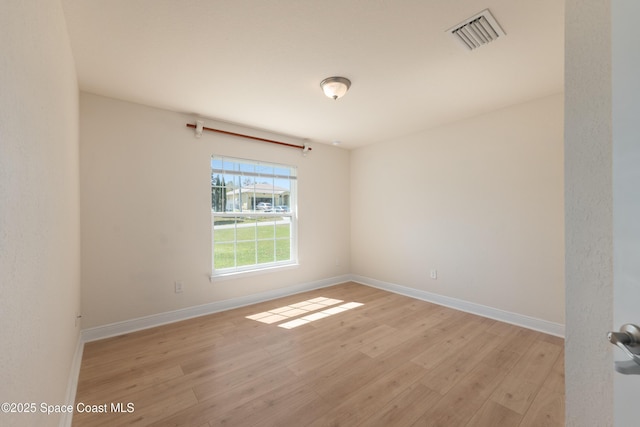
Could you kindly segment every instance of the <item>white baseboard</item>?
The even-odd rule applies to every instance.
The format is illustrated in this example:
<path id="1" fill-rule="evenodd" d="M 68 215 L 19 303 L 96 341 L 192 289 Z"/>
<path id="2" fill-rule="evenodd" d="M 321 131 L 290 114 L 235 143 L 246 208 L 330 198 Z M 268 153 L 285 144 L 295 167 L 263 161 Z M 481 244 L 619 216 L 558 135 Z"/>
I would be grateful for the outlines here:
<path id="1" fill-rule="evenodd" d="M 81 365 L 84 346 L 81 335 L 78 335 L 76 346 L 69 374 L 67 389 L 65 399 L 65 405 L 75 405 L 75 401 L 79 376 Z M 61 427 L 71 427 L 72 423 L 73 412 L 69 413 L 63 413 L 59 425 Z"/>
<path id="2" fill-rule="evenodd" d="M 552 335 L 564 338 L 565 334 L 565 325 L 494 308 L 462 300 L 399 285 L 357 275 L 351 275 L 350 280 L 358 283 L 429 302 L 485 317 Z"/>
<path id="3" fill-rule="evenodd" d="M 560 337 L 564 337 L 565 331 L 565 325 L 498 309 L 454 298 L 357 275 L 344 275 L 246 296 L 219 301 L 178 310 L 151 315 L 83 330 L 80 335 L 82 343 L 120 335 L 192 318 L 245 306 L 350 281 L 418 299 L 523 327 Z"/>
<path id="4" fill-rule="evenodd" d="M 264 292 L 252 295 L 224 300 L 173 311 L 156 314 L 83 330 L 80 335 L 83 343 L 120 335 L 192 318 L 245 306 L 286 296 L 343 283 L 350 280 L 349 274 L 335 277 Z"/>

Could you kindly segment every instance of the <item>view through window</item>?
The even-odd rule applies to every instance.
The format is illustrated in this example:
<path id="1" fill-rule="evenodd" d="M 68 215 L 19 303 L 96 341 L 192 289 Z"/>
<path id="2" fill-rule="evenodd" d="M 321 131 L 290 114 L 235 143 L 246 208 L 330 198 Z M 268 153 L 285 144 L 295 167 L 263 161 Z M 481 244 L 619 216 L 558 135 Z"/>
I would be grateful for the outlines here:
<path id="1" fill-rule="evenodd" d="M 296 167 L 213 155 L 211 161 L 211 203 L 213 227 L 213 275 L 219 275 L 266 268 L 297 263 L 296 214 Z"/>

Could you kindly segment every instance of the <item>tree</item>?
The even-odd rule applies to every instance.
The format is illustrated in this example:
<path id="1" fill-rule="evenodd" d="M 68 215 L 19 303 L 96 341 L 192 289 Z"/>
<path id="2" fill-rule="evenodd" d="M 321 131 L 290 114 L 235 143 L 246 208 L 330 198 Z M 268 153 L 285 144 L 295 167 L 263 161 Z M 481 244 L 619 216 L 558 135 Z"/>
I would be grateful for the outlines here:
<path id="1" fill-rule="evenodd" d="M 212 174 L 211 186 L 212 184 L 212 209 L 216 212 L 224 212 L 226 204 L 226 187 L 224 183 L 224 178 L 221 179 L 219 174 L 214 177 Z"/>
<path id="2" fill-rule="evenodd" d="M 226 211 L 227 203 L 227 188 L 224 177 L 223 175 L 222 180 L 222 207 L 223 211 Z"/>

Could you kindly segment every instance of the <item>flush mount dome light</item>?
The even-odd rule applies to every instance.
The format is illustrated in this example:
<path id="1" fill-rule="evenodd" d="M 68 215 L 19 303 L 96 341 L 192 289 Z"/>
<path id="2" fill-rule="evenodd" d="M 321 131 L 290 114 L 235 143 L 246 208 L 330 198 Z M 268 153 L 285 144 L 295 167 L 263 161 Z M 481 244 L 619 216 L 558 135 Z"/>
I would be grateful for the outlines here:
<path id="1" fill-rule="evenodd" d="M 351 83 L 349 79 L 342 77 L 330 77 L 323 80 L 320 84 L 323 91 L 326 96 L 335 100 L 344 96 L 350 87 Z"/>

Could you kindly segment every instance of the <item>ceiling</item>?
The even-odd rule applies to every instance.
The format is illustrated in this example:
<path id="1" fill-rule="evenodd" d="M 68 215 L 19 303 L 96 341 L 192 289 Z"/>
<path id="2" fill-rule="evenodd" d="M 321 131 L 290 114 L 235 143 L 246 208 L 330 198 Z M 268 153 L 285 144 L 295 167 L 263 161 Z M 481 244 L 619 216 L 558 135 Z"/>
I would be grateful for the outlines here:
<path id="1" fill-rule="evenodd" d="M 341 147 L 349 149 L 392 139 L 486 112 L 563 91 L 564 1 L 554 0 L 268 0 L 62 0 L 81 90 L 110 97 L 261 129 L 322 143 L 340 142 Z M 507 35 L 470 52 L 445 31 L 488 7 Z M 344 97 L 335 101 L 324 96 L 318 84 L 325 78 L 334 75 L 350 78 L 352 87 Z"/>

